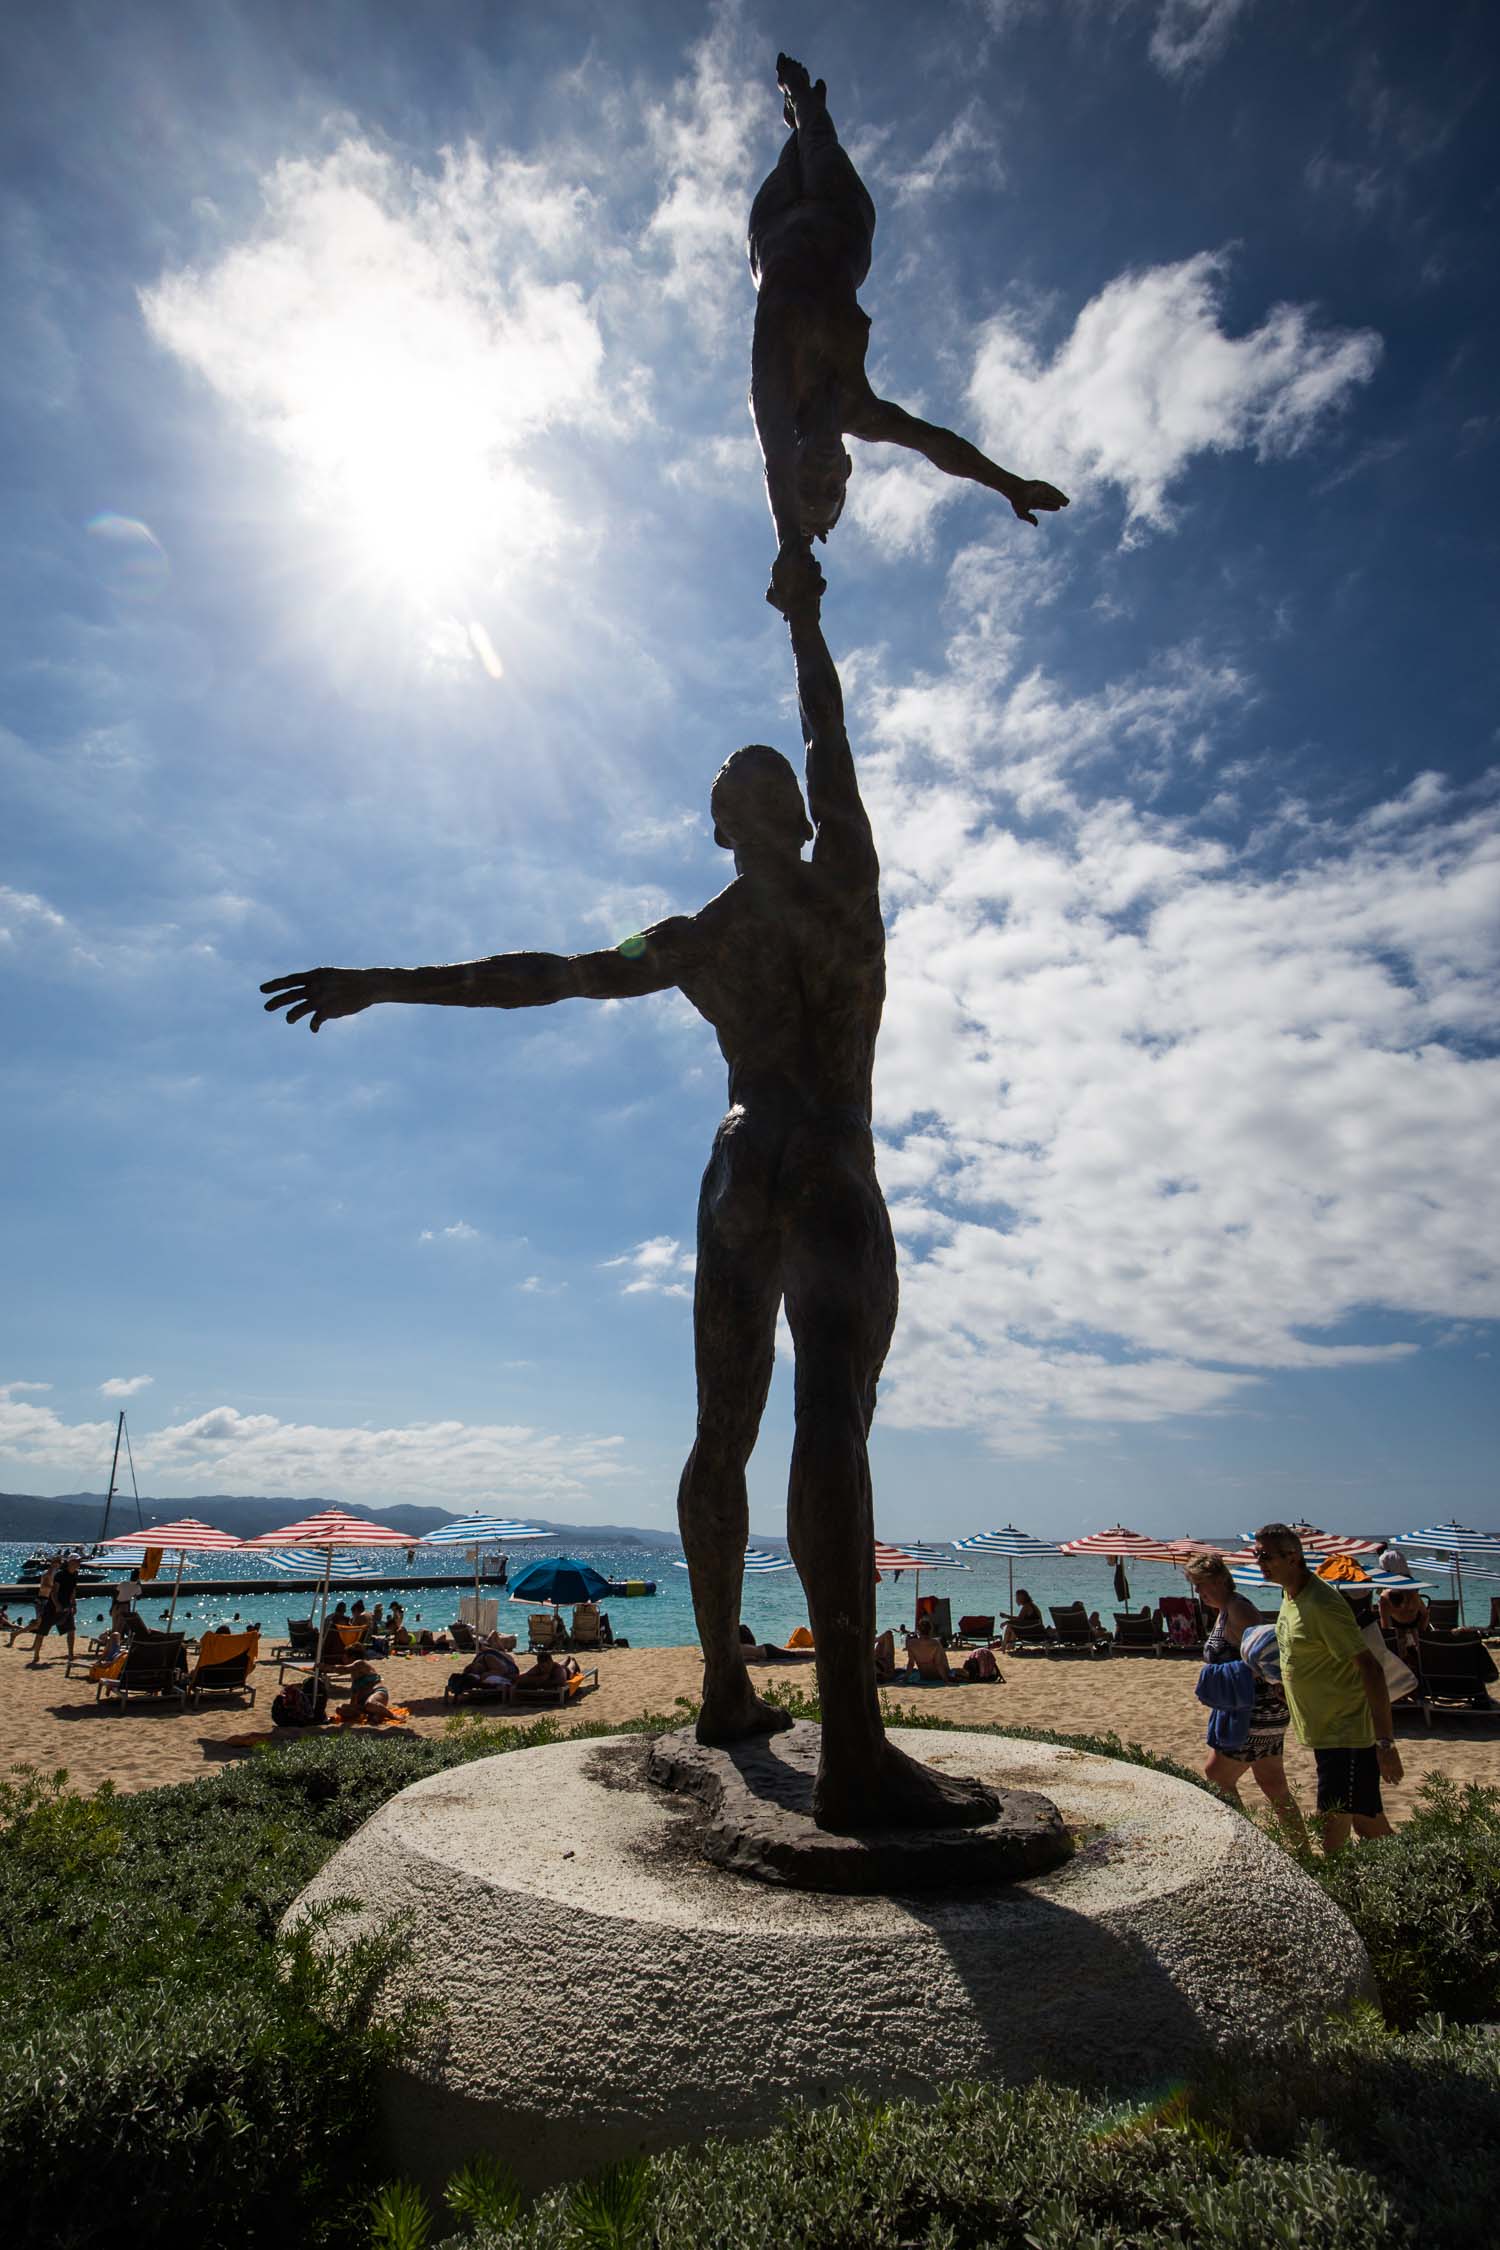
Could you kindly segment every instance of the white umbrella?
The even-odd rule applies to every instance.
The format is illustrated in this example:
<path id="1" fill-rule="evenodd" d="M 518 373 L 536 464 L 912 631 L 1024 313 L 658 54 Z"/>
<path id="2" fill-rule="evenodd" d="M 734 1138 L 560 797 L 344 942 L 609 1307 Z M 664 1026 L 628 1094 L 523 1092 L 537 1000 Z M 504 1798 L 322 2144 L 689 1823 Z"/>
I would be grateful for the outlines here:
<path id="1" fill-rule="evenodd" d="M 791 1556 L 753 1546 L 746 1546 L 743 1561 L 743 1569 L 746 1574 L 767 1574 L 795 1568 Z M 672 1558 L 673 1566 L 687 1571 L 691 1567 L 685 1558 Z"/>
<path id="2" fill-rule="evenodd" d="M 558 1535 L 515 1519 L 503 1518 L 492 1513 L 478 1512 L 449 1522 L 425 1536 L 423 1544 L 461 1546 L 470 1549 L 475 1582 L 475 1629 L 478 1629 L 481 1574 L 481 1548 L 492 1541 L 516 1542 L 525 1540 L 554 1538 Z"/>
<path id="3" fill-rule="evenodd" d="M 951 1543 L 946 1546 L 920 1542 L 898 1543 L 884 1542 L 876 1539 L 874 1555 L 876 1571 L 882 1573 L 911 1569 L 914 1573 L 914 1604 L 920 1601 L 920 1577 L 923 1570 L 944 1569 L 968 1569 L 970 1565 L 955 1558 Z"/>
<path id="4" fill-rule="evenodd" d="M 1446 1566 L 1453 1571 L 1461 1621 L 1463 1612 L 1462 1563 L 1466 1559 L 1472 1563 L 1500 1564 L 1500 1534 L 1479 1532 L 1452 1521 L 1417 1531 L 1397 1534 L 1396 1544 L 1421 1546 L 1437 1550 L 1451 1558 Z"/>

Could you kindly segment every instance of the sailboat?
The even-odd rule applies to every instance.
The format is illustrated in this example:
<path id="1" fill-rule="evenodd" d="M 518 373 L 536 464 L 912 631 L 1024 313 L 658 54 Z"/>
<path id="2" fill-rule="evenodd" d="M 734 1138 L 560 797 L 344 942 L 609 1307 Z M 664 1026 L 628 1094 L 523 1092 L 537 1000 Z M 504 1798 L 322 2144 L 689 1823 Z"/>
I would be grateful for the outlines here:
<path id="1" fill-rule="evenodd" d="M 109 1483 L 101 1526 L 95 1543 L 88 1551 L 90 1556 L 98 1556 L 100 1544 L 108 1535 L 110 1516 L 116 1490 L 120 1452 L 123 1441 L 129 1468 L 138 1526 L 142 1528 L 142 1546 L 147 1545 L 125 1416 L 123 1408 L 118 1415 Z M 111 1556 L 110 1567 L 82 1567 L 79 1577 L 80 1586 L 113 1585 L 121 1567 L 129 1568 L 128 1564 Z M 22 1583 L 36 1583 L 59 1548 L 55 1544 L 49 1551 L 35 1551 L 21 1566 L 17 1579 Z"/>

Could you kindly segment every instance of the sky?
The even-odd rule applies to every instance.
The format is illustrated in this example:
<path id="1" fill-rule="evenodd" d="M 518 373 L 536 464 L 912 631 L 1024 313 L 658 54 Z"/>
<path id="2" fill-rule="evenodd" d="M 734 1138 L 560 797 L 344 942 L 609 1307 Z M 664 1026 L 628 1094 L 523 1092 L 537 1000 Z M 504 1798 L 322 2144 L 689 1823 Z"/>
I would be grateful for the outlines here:
<path id="1" fill-rule="evenodd" d="M 783 141 L 774 56 L 788 44 L 814 71 L 880 212 L 866 306 L 874 387 L 1073 497 L 1035 529 L 910 455 L 857 443 L 848 510 L 825 550 L 825 624 L 881 857 L 891 980 L 875 1080 L 879 1164 L 901 1250 L 902 1311 L 871 1443 L 881 1535 L 944 1538 L 1011 1521 L 1046 1537 L 1113 1524 L 1189 1535 L 1297 1513 L 1333 1528 L 1499 1523 L 1495 1331 L 1500 1309 L 1500 749 L 1497 745 L 1496 16 L 1481 0 L 1419 10 L 1388 0 L 934 0 L 929 6 L 538 5 L 20 0 L 0 32 L 4 596 L 0 618 L 0 1489 L 102 1490 L 123 1404 L 142 1490 L 471 1506 L 668 1528 L 693 1421 L 691 1306 L 696 1187 L 725 1095 L 714 1037 L 680 995 L 507 1014 L 387 1007 L 309 1035 L 261 1012 L 260 980 L 322 962 L 410 964 L 610 944 L 723 888 L 706 792 L 728 750 L 764 738 L 800 757 L 784 627 L 761 598 L 773 544 L 745 397 L 753 306 L 744 219 Z M 750 1488 L 756 1530 L 783 1525 L 790 1370 L 785 1336 Z"/>

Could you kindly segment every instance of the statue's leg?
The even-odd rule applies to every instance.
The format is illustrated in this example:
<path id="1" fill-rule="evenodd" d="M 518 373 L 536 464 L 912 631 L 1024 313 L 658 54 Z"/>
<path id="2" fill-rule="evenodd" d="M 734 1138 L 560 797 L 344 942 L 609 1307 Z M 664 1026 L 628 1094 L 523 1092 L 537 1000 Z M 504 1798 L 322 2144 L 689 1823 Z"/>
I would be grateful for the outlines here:
<path id="1" fill-rule="evenodd" d="M 786 1306 L 796 1348 L 796 1428 L 789 1495 L 788 1536 L 808 1597 L 816 1649 L 824 1737 L 814 1803 L 818 1824 L 832 1830 L 977 1824 L 995 1816 L 999 1800 L 980 1784 L 940 1775 L 895 1749 L 885 1738 L 875 1678 L 874 1521 L 867 1443 L 879 1375 L 894 1327 L 897 1303 L 895 1254 L 888 1216 L 873 1171 L 855 1163 L 818 1164 L 800 1192 L 785 1264 Z"/>
<path id="2" fill-rule="evenodd" d="M 738 1630 L 748 1512 L 745 1471 L 759 1428 L 774 1365 L 774 1336 L 780 1293 L 778 1239 L 765 1232 L 731 1248 L 706 1210 L 700 1213 L 694 1313 L 698 1405 L 697 1434 L 679 1485 L 678 1514 L 704 1662 L 704 1695 L 696 1731 L 700 1742 L 727 1742 L 787 1726 L 789 1717 L 754 1694 L 745 1666 Z"/>

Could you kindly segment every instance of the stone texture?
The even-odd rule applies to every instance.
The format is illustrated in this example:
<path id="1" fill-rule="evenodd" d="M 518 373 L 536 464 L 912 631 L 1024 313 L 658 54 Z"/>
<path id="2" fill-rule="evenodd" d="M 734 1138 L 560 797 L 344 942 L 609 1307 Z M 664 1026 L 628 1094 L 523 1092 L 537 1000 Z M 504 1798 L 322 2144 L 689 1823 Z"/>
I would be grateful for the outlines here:
<path id="1" fill-rule="evenodd" d="M 700 1745 L 689 1728 L 656 1739 L 647 1758 L 648 1777 L 656 1786 L 691 1796 L 707 1816 L 694 1827 L 696 1847 L 705 1860 L 739 1874 L 804 1889 L 844 1894 L 877 1892 L 930 1893 L 1007 1883 L 1057 1867 L 1070 1855 L 1073 1845 L 1057 1808 L 1036 1790 L 1009 1790 L 1001 1796 L 998 1818 L 973 1827 L 834 1834 L 815 1826 L 811 1807 L 820 1751 L 820 1728 L 804 1721 L 781 1733 L 725 1747 Z"/>
<path id="2" fill-rule="evenodd" d="M 825 2101 L 854 2086 L 880 2095 L 925 2097 L 956 2079 L 1086 2074 L 1129 2092 L 1179 2076 L 1198 2053 L 1258 2034 L 1302 2008 L 1326 2013 L 1369 1987 L 1368 1965 L 1354 1929 L 1295 1864 L 1242 1817 L 1187 1784 L 1123 1763 L 1002 1737 L 893 1728 L 892 1739 L 921 1760 L 1007 1788 L 1042 1788 L 1081 1841 L 1071 1861 L 1024 1884 L 942 1897 L 823 1895 L 750 1880 L 702 1863 L 684 1804 L 646 1786 L 643 1741 L 568 1742 L 478 1762 L 419 1782 L 389 1802 L 331 1858 L 291 1912 L 340 1898 L 357 1902 L 328 1940 L 404 1913 L 413 1919 L 412 1980 L 445 2008 L 444 2024 L 379 2086 L 387 2168 L 435 2184 L 480 2147 L 501 2152 L 535 2188 L 636 2152 L 768 2129 L 792 2100 Z"/>

